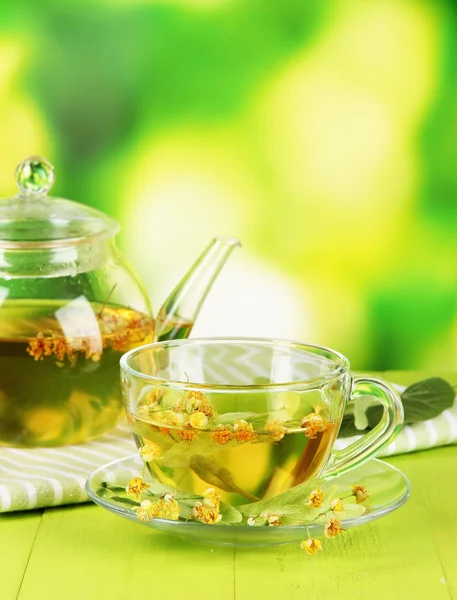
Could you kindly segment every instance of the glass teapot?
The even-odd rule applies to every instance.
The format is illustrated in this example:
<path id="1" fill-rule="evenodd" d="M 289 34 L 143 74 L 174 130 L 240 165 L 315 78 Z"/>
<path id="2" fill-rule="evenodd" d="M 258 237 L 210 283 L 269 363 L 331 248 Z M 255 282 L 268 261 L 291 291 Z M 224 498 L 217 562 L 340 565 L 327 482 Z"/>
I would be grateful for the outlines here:
<path id="1" fill-rule="evenodd" d="M 114 219 L 98 211 L 72 201 L 46 196 L 54 181 L 54 168 L 41 157 L 30 157 L 17 167 L 16 180 L 20 190 L 18 196 L 0 201 L 0 445 L 33 447 L 72 444 L 96 437 L 113 427 L 122 414 L 119 375 L 119 359 L 123 353 L 137 346 L 154 341 L 187 337 L 213 282 L 238 240 L 234 238 L 215 238 L 169 296 L 154 320 L 144 287 L 113 242 L 120 226 Z"/>

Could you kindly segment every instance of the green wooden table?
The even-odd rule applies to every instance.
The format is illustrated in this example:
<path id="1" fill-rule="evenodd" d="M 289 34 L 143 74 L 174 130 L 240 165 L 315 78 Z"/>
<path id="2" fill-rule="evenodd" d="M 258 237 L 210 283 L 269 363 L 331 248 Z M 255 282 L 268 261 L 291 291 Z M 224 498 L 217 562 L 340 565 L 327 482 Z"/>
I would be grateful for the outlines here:
<path id="1" fill-rule="evenodd" d="M 296 544 L 269 548 L 239 549 L 204 546 L 165 536 L 117 517 L 91 504 L 0 516 L 0 600 L 79 600 L 156 598 L 166 600 L 247 599 L 338 599 L 347 598 L 436 600 L 457 598 L 457 445 L 392 458 L 388 461 L 402 470 L 411 479 L 412 497 L 401 509 L 371 524 L 345 532 L 342 536 L 326 544 L 324 552 L 315 557 L 308 557 Z M 407 383 L 420 378 L 416 374 L 388 374 L 391 380 Z"/>

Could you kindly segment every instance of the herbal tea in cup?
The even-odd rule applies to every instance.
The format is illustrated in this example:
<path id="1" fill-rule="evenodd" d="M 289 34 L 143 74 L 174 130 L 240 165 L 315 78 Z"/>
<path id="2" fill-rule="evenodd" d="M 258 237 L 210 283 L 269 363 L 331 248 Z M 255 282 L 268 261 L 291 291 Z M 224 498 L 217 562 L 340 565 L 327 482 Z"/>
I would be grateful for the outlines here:
<path id="1" fill-rule="evenodd" d="M 399 431 L 403 418 L 402 406 L 398 393 L 386 382 L 368 377 L 351 377 L 348 359 L 335 351 L 322 347 L 277 340 L 223 338 L 183 340 L 157 343 L 132 350 L 121 358 L 123 397 L 128 419 L 136 444 L 153 478 L 180 491 L 203 494 L 208 487 L 215 488 L 225 502 L 235 505 L 271 498 L 294 486 L 317 477 L 335 477 L 370 458 Z M 347 402 L 364 395 L 377 398 L 384 408 L 384 415 L 376 427 L 342 452 L 332 450 Z"/>

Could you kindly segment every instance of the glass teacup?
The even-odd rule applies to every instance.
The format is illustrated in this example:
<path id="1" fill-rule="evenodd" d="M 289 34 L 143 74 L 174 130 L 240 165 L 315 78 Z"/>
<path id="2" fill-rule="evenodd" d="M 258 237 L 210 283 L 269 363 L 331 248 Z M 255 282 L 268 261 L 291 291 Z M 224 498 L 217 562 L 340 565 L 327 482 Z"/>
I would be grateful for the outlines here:
<path id="1" fill-rule="evenodd" d="M 368 460 L 395 437 L 403 423 L 403 411 L 399 393 L 385 381 L 370 377 L 351 376 L 349 361 L 338 352 L 323 347 L 273 339 L 216 338 L 167 341 L 140 347 L 125 354 L 121 360 L 123 397 L 129 423 L 136 443 L 153 478 L 180 491 L 201 494 L 209 487 L 215 488 L 226 502 L 234 505 L 273 497 L 296 485 L 318 477 L 333 478 Z M 375 397 L 384 409 L 382 419 L 371 431 L 343 450 L 332 450 L 347 403 L 363 396 Z"/>

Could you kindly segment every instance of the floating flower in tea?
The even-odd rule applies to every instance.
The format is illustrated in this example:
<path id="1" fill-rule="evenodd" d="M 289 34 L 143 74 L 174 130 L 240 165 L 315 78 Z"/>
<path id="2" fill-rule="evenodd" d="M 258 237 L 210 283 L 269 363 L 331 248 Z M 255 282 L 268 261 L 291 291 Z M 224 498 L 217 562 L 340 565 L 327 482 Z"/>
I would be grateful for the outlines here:
<path id="1" fill-rule="evenodd" d="M 272 438 L 276 441 L 281 441 L 284 437 L 287 431 L 284 425 L 284 421 L 277 420 L 273 420 L 268 422 L 265 427 L 265 431 L 271 434 Z"/>
<path id="2" fill-rule="evenodd" d="M 199 436 L 199 431 L 195 429 L 193 429 L 191 423 L 187 423 L 183 428 L 178 431 L 178 436 L 189 445 L 190 445 L 192 441 L 197 439 Z"/>
<path id="3" fill-rule="evenodd" d="M 189 422 L 190 426 L 196 429 L 204 429 L 208 424 L 208 418 L 204 412 L 202 412 L 198 411 L 191 414 L 189 418 Z"/>
<path id="4" fill-rule="evenodd" d="M 320 415 L 316 413 L 311 413 L 304 417 L 301 422 L 301 426 L 304 431 L 306 436 L 311 439 L 315 439 L 318 433 L 322 433 L 326 431 L 328 427 L 328 422 Z"/>
<path id="5" fill-rule="evenodd" d="M 234 432 L 230 427 L 219 424 L 215 430 L 211 431 L 211 437 L 214 442 L 219 445 L 223 446 L 229 443 L 234 439 Z"/>
<path id="6" fill-rule="evenodd" d="M 252 424 L 248 423 L 244 420 L 240 419 L 235 419 L 233 428 L 234 430 L 234 436 L 238 442 L 246 442 L 251 441 L 256 439 L 256 435 L 253 429 Z"/>
<path id="7" fill-rule="evenodd" d="M 152 442 L 148 444 L 139 449 L 139 453 L 142 458 L 144 462 L 151 462 L 156 459 L 160 457 L 162 453 L 160 446 L 156 443 Z"/>

